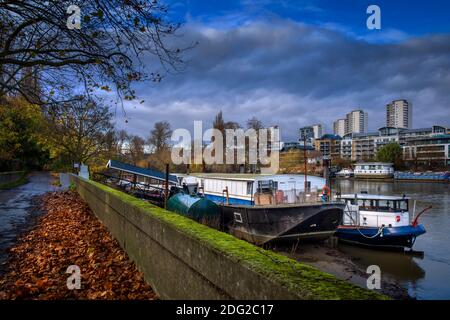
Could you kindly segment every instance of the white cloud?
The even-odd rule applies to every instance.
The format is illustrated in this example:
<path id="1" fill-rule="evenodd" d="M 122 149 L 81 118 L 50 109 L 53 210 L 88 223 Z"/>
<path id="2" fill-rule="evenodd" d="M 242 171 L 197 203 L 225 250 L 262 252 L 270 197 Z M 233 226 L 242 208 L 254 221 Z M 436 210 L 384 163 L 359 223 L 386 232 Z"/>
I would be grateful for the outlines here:
<path id="1" fill-rule="evenodd" d="M 282 137 L 288 140 L 295 140 L 300 126 L 320 122 L 330 131 L 334 120 L 342 117 L 353 108 L 363 108 L 369 112 L 369 128 L 375 129 L 385 124 L 385 103 L 397 98 L 406 98 L 414 103 L 414 123 L 417 128 L 438 123 L 448 125 L 450 101 L 448 90 L 450 86 L 450 35 L 443 35 L 414 38 L 405 37 L 405 41 L 398 43 L 373 44 L 364 39 L 356 39 L 341 31 L 302 24 L 287 20 L 273 19 L 225 28 L 193 22 L 185 25 L 183 43 L 199 41 L 199 45 L 188 53 L 189 64 L 183 73 L 169 76 L 160 84 L 150 87 L 143 85 L 137 88 L 137 94 L 147 101 L 135 108 L 126 106 L 130 119 L 125 129 L 146 136 L 154 122 L 164 120 L 171 122 L 173 128 L 192 129 L 194 120 L 202 120 L 210 126 L 215 114 L 222 109 L 225 119 L 243 124 L 253 116 L 260 118 L 266 125 L 281 124 Z M 403 35 L 393 30 L 383 36 L 400 39 Z"/>

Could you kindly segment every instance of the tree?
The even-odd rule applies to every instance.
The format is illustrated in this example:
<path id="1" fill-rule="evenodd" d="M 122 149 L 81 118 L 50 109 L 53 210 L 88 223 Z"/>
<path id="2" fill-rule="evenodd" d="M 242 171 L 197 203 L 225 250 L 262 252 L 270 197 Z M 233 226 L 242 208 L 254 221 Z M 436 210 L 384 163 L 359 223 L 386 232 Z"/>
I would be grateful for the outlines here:
<path id="1" fill-rule="evenodd" d="M 9 170 L 16 170 L 29 168 L 34 169 L 40 168 L 48 162 L 49 158 L 49 148 L 42 134 L 45 123 L 42 112 L 38 106 L 31 104 L 20 98 L 10 98 L 3 101 L 0 105 L 0 171 Z"/>
<path id="2" fill-rule="evenodd" d="M 111 123 L 112 115 L 108 108 L 100 103 L 83 96 L 78 96 L 73 98 L 70 102 L 54 105 L 47 111 L 48 127 L 47 134 L 53 146 L 57 151 L 58 155 L 68 159 L 70 164 L 77 163 L 87 163 L 95 157 L 108 150 L 108 145 L 110 138 L 110 133 L 113 128 Z"/>
<path id="3" fill-rule="evenodd" d="M 109 91 L 115 90 L 120 98 L 128 100 L 135 98 L 135 93 L 131 86 L 133 82 L 148 80 L 160 81 L 162 75 L 155 70 L 151 72 L 144 67 L 149 62 L 144 63 L 143 59 L 153 58 L 160 62 L 165 70 L 179 70 L 183 65 L 181 53 L 188 48 L 176 48 L 167 44 L 170 37 L 174 36 L 180 25 L 169 21 L 167 7 L 158 0 L 147 1 L 135 0 L 79 0 L 75 2 L 63 0 L 1 0 L 0 8 L 0 97 L 12 94 L 20 94 L 31 102 L 42 103 L 68 100 L 64 95 L 70 90 L 82 85 L 88 94 L 98 89 Z M 26 84 L 31 82 L 39 80 L 40 90 L 26 90 Z M 81 18 L 79 30 L 74 23 L 77 17 Z"/>
<path id="4" fill-rule="evenodd" d="M 264 128 L 262 121 L 259 120 L 255 117 L 253 117 L 247 121 L 247 128 L 249 129 L 253 129 L 257 132 L 262 129 Z"/>
<path id="5" fill-rule="evenodd" d="M 397 143 L 389 143 L 380 148 L 376 156 L 377 160 L 383 162 L 393 163 L 396 168 L 397 168 L 401 167 L 403 163 L 402 156 L 402 150 L 401 146 Z"/>
<path id="6" fill-rule="evenodd" d="M 138 165 L 138 162 L 142 160 L 144 157 L 144 153 L 145 141 L 142 137 L 136 135 L 132 136 L 131 136 L 128 142 L 128 148 L 129 154 L 128 152 L 129 160 L 134 165 Z"/>
<path id="7" fill-rule="evenodd" d="M 255 117 L 253 117 L 247 121 L 247 128 L 255 130 L 257 136 L 256 137 L 256 141 L 258 146 L 256 150 L 250 150 L 250 142 L 247 138 L 247 142 L 246 142 L 248 146 L 249 152 L 256 152 L 257 161 L 256 166 L 252 165 L 250 165 L 251 170 L 252 172 L 261 170 L 260 169 L 260 162 L 259 155 L 260 157 L 259 151 L 260 153 L 259 146 L 259 131 L 264 128 L 262 121 L 259 120 Z"/>
<path id="8" fill-rule="evenodd" d="M 170 124 L 166 121 L 160 121 L 162 122 L 157 122 L 154 124 L 154 128 L 151 130 L 150 135 L 148 139 L 149 144 L 150 144 L 155 148 L 154 153 L 158 153 L 168 148 L 169 144 L 169 139 L 171 138 L 172 132 Z"/>
<path id="9" fill-rule="evenodd" d="M 222 135 L 222 143 L 223 161 L 227 160 L 226 159 L 227 147 L 226 140 L 226 130 L 231 129 L 235 130 L 241 128 L 239 123 L 231 121 L 225 121 L 221 110 L 215 117 L 213 124 L 213 128 L 219 130 Z M 219 165 L 217 166 L 212 166 L 211 169 L 215 172 L 220 171 L 229 172 L 236 171 L 239 166 L 233 165 Z M 236 149 L 232 151 L 236 154 Z M 212 142 L 214 143 L 214 139 Z M 215 152 L 214 150 L 213 156 Z"/>

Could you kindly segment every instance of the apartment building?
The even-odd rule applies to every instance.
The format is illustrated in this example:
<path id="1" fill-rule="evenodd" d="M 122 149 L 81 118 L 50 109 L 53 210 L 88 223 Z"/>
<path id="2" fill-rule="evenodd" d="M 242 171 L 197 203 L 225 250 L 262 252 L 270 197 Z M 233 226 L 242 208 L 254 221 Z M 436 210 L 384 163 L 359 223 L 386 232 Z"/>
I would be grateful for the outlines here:
<path id="1" fill-rule="evenodd" d="M 331 134 L 324 134 L 320 139 L 316 139 L 314 142 L 314 146 L 316 150 L 321 152 L 322 156 L 325 158 L 332 158 L 330 159 L 342 157 L 341 156 L 341 142 L 342 138 L 340 136 Z"/>
<path id="2" fill-rule="evenodd" d="M 430 161 L 446 165 L 450 164 L 449 149 L 449 144 L 450 134 L 448 134 L 448 128 L 436 125 L 430 128 L 407 129 L 388 127 L 381 128 L 377 131 L 364 134 L 356 133 L 348 133 L 340 142 L 340 158 L 356 161 L 367 161 L 375 158 L 378 151 L 385 145 L 394 142 L 399 143 L 403 150 L 403 156 L 405 161 L 415 161 L 421 163 L 430 162 Z"/>
<path id="3" fill-rule="evenodd" d="M 346 124 L 345 134 L 351 133 L 366 133 L 368 129 L 368 114 L 362 110 L 353 110 L 346 115 L 345 126 Z"/>
<path id="4" fill-rule="evenodd" d="M 390 103 L 386 105 L 386 126 L 389 127 L 409 129 L 412 128 L 412 103 L 405 100 L 395 100 Z"/>
<path id="5" fill-rule="evenodd" d="M 333 131 L 335 135 L 338 135 L 342 137 L 346 134 L 346 119 L 337 119 L 333 124 Z"/>

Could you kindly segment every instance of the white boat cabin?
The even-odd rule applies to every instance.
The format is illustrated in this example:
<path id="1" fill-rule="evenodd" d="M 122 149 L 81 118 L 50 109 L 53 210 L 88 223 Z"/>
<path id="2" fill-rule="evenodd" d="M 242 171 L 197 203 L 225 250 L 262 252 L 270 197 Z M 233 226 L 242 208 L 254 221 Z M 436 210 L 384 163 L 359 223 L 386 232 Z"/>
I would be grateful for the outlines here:
<path id="1" fill-rule="evenodd" d="M 186 184 L 198 186 L 198 192 L 203 193 L 211 200 L 220 202 L 224 201 L 224 190 L 228 189 L 228 202 L 236 204 L 245 204 L 250 205 L 255 204 L 255 194 L 266 191 L 282 192 L 285 203 L 295 203 L 299 193 L 304 192 L 304 175 L 274 175 L 252 174 L 202 174 L 181 175 L 177 173 L 177 177 L 180 185 Z M 317 191 L 325 186 L 326 180 L 320 177 L 308 176 L 309 191 Z"/>
<path id="2" fill-rule="evenodd" d="M 409 198 L 406 197 L 363 194 L 347 194 L 336 197 L 339 199 L 343 200 L 347 205 L 344 211 L 344 225 L 352 225 L 364 227 L 393 227 L 406 226 L 410 224 L 409 207 Z"/>

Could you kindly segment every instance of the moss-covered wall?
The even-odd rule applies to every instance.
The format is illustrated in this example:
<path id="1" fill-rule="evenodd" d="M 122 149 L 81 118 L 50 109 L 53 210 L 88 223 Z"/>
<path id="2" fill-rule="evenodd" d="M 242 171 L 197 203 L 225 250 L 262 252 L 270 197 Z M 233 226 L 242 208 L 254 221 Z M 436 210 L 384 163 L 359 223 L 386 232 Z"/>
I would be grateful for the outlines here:
<path id="1" fill-rule="evenodd" d="M 374 292 L 357 287 L 311 267 L 270 251 L 265 250 L 238 239 L 228 234 L 217 231 L 177 214 L 170 212 L 98 183 L 71 176 L 71 180 L 76 183 L 77 190 L 98 217 L 115 237 L 144 274 L 146 279 L 162 299 L 382 299 L 387 298 Z"/>
<path id="2" fill-rule="evenodd" d="M 0 190 L 13 188 L 26 182 L 26 172 L 22 171 L 15 171 L 13 172 L 0 172 Z"/>

